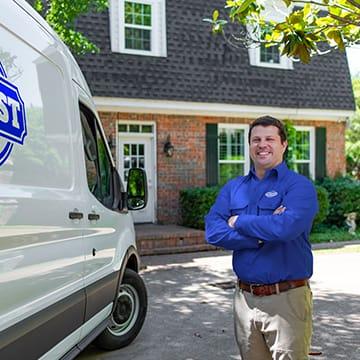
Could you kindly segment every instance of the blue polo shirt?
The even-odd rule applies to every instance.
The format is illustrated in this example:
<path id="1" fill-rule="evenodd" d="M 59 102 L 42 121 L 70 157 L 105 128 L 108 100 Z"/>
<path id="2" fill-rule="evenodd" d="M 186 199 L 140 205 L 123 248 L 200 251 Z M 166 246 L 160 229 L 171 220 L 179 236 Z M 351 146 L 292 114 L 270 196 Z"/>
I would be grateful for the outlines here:
<path id="1" fill-rule="evenodd" d="M 233 268 L 238 278 L 245 282 L 260 284 L 272 284 L 280 281 L 310 278 L 313 272 L 313 260 L 309 238 L 313 220 L 318 210 L 317 194 L 314 185 L 307 178 L 288 169 L 284 162 L 266 172 L 263 179 L 258 179 L 253 169 L 247 176 L 241 176 L 229 181 L 221 190 L 214 204 L 205 219 L 206 237 L 208 243 L 233 251 Z M 238 215 L 234 228 L 230 227 L 227 222 L 232 215 Z M 281 214 L 273 215 L 273 211 L 281 205 L 285 206 L 286 210 Z"/>

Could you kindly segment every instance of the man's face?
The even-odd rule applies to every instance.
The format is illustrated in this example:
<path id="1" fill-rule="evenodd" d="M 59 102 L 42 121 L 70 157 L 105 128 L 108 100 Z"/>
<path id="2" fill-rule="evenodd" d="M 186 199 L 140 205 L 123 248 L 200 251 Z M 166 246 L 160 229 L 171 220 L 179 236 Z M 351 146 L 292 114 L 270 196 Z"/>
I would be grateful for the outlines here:
<path id="1" fill-rule="evenodd" d="M 282 162 L 284 153 L 286 149 L 287 145 L 287 140 L 282 144 L 278 128 L 272 125 L 268 126 L 264 126 L 258 125 L 253 128 L 251 132 L 250 143 L 250 156 L 254 163 L 255 170 L 265 170 L 270 169 L 275 167 Z"/>

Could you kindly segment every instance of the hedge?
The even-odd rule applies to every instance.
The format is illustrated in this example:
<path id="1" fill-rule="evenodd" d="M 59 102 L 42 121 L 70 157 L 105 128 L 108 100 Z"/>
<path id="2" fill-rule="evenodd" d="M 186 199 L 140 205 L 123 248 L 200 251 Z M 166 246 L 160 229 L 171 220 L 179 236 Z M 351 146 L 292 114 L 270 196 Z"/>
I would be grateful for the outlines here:
<path id="1" fill-rule="evenodd" d="M 329 225 L 334 225 L 338 227 L 343 227 L 345 224 L 345 218 L 344 214 L 351 212 L 356 212 L 358 215 L 358 220 L 360 215 L 360 181 L 353 179 L 349 177 L 337 177 L 339 178 L 332 179 L 328 178 L 324 179 L 321 185 L 328 191 L 330 203 L 330 210 L 326 222 Z"/>
<path id="2" fill-rule="evenodd" d="M 205 187 L 203 188 L 191 188 L 180 191 L 180 205 L 182 220 L 182 225 L 193 228 L 200 229 L 205 229 L 204 218 L 207 213 L 208 213 L 216 198 L 221 187 Z M 329 204 L 328 195 L 326 189 L 320 186 L 316 186 L 320 210 L 314 221 L 314 226 L 318 225 L 324 221 L 329 211 Z"/>

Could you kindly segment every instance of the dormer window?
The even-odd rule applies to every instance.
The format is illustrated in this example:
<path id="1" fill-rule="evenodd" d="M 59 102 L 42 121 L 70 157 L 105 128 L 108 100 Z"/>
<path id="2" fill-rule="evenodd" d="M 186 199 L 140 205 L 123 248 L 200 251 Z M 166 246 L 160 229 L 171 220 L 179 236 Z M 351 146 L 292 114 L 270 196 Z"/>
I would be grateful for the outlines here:
<path id="1" fill-rule="evenodd" d="M 280 64 L 280 55 L 278 46 L 266 47 L 266 46 L 262 44 L 260 47 L 260 62 L 267 63 Z"/>
<path id="2" fill-rule="evenodd" d="M 117 52 L 137 55 L 158 56 L 166 56 L 166 30 L 165 7 L 165 0 L 137 0 L 133 1 L 117 0 L 110 0 L 110 13 L 111 47 L 113 52 Z"/>
<path id="3" fill-rule="evenodd" d="M 151 51 L 151 39 L 152 25 L 151 27 L 152 19 L 151 10 L 152 6 L 151 4 L 147 4 L 125 1 L 124 5 L 125 19 L 125 48 L 128 49 Z"/>
<path id="4" fill-rule="evenodd" d="M 254 48 L 249 48 L 249 53 L 250 65 L 262 67 L 276 68 L 285 69 L 293 69 L 293 61 L 285 56 L 281 56 L 278 46 L 266 47 L 263 43 L 259 46 Z"/>

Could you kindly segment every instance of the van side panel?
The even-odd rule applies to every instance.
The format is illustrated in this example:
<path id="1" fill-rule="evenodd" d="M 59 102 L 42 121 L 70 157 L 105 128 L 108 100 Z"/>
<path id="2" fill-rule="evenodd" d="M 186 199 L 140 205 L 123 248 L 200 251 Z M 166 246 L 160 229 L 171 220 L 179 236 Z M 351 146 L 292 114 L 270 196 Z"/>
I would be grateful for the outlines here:
<path id="1" fill-rule="evenodd" d="M 26 134 L 22 139 L 10 139 L 6 134 L 19 127 L 11 116 L 4 116 L 4 111 L 0 111 L 0 153 L 10 140 L 13 149 L 0 168 L 0 359 L 12 359 L 5 354 L 14 354 L 13 349 L 27 354 L 26 359 L 34 359 L 54 346 L 57 342 L 82 325 L 85 311 L 83 226 L 81 220 L 70 220 L 69 214 L 83 207 L 80 188 L 84 187 L 79 176 L 77 159 L 74 155 L 75 136 L 80 132 L 79 124 L 73 121 L 73 114 L 71 106 L 73 91 L 66 60 L 53 43 L 54 39 L 44 32 L 40 26 L 11 1 L 2 2 L 0 16 L 0 41 L 1 84 L 5 84 L 0 90 L 3 105 L 10 106 L 10 100 L 6 98 L 6 89 L 17 89 L 25 108 Z M 13 329 L 26 329 L 26 333 L 21 332 Z M 25 345 L 32 344 L 31 349 Z"/>

